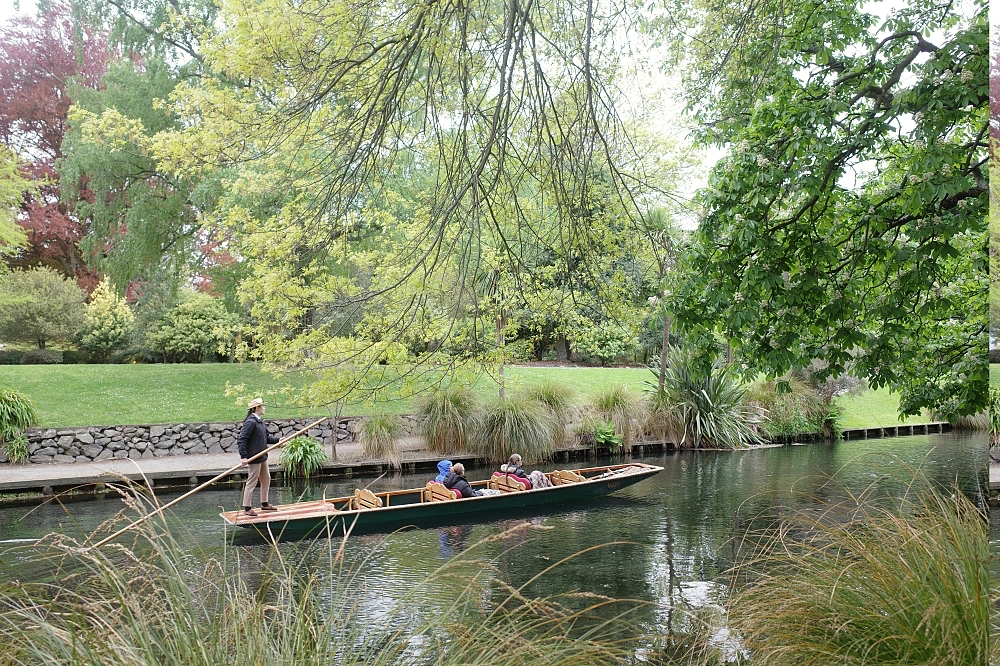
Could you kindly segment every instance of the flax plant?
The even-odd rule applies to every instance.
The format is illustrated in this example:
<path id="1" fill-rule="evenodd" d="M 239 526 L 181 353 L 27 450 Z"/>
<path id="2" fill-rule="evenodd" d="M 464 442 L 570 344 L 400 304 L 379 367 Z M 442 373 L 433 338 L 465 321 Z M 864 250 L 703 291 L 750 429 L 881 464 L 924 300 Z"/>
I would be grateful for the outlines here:
<path id="1" fill-rule="evenodd" d="M 942 492 L 919 478 L 893 509 L 864 498 L 829 506 L 823 513 L 797 513 L 761 538 L 745 541 L 733 583 L 740 589 L 730 600 L 730 618 L 756 662 L 779 666 L 914 664 L 953 666 L 987 663 L 990 619 L 988 526 L 985 516 L 960 493 Z"/>

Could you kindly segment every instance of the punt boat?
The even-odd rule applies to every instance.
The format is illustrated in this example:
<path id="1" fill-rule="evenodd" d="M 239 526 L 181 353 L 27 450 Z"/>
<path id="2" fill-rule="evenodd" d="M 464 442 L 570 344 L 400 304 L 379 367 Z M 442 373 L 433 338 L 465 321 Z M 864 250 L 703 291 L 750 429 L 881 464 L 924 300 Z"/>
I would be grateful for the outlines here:
<path id="1" fill-rule="evenodd" d="M 337 536 L 352 533 L 384 532 L 407 526 L 435 523 L 474 521 L 478 518 L 495 519 L 515 511 L 566 503 L 602 496 L 641 481 L 662 471 L 662 467 L 639 463 L 632 463 L 573 470 L 558 470 L 545 474 L 553 486 L 528 490 L 516 477 L 496 473 L 489 480 L 470 482 L 473 489 L 488 488 L 494 492 L 483 496 L 460 498 L 440 483 L 429 482 L 423 487 L 375 493 L 366 489 L 356 489 L 354 495 L 277 506 L 274 512 L 258 512 L 256 517 L 243 515 L 238 511 L 222 512 L 221 516 L 229 525 L 249 529 L 270 540 L 325 535 Z"/>

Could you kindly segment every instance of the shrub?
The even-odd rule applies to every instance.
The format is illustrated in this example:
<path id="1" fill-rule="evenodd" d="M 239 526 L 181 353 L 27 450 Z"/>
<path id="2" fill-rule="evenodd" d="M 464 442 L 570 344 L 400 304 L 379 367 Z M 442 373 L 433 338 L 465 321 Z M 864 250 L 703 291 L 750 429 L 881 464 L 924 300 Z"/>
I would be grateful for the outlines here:
<path id="1" fill-rule="evenodd" d="M 563 443 L 566 438 L 566 427 L 570 418 L 570 410 L 576 392 L 570 387 L 553 382 L 544 382 L 527 389 L 524 394 L 527 398 L 536 400 L 546 406 L 551 412 L 555 426 L 554 440 L 557 445 Z"/>
<path id="2" fill-rule="evenodd" d="M 38 349 L 25 352 L 21 358 L 20 363 L 24 365 L 59 364 L 63 363 L 63 352 L 46 349 Z"/>
<path id="3" fill-rule="evenodd" d="M 320 441 L 309 437 L 300 436 L 290 440 L 280 448 L 279 463 L 290 475 L 300 477 L 309 477 L 319 470 L 328 459 L 324 444 Z"/>
<path id="4" fill-rule="evenodd" d="M 637 348 L 635 341 L 638 335 L 638 330 L 627 329 L 615 322 L 606 321 L 586 329 L 581 330 L 574 334 L 573 340 L 574 352 L 596 360 L 603 366 L 613 362 L 621 357 L 630 357 L 636 352 Z"/>
<path id="5" fill-rule="evenodd" d="M 401 420 L 397 415 L 384 413 L 368 417 L 362 422 L 360 434 L 360 442 L 363 452 L 367 457 L 386 460 L 390 467 L 397 470 L 401 469 L 401 458 L 395 443 L 395 438 L 401 426 Z"/>
<path id="6" fill-rule="evenodd" d="M 594 407 L 597 414 L 600 418 L 612 423 L 616 431 L 622 438 L 621 446 L 626 452 L 630 452 L 633 439 L 639 434 L 648 416 L 648 409 L 644 398 L 624 385 L 618 385 L 610 388 L 598 394 L 594 400 Z"/>
<path id="7" fill-rule="evenodd" d="M 5 303 L 0 310 L 0 339 L 33 343 L 43 350 L 49 342 L 56 340 L 70 340 L 79 327 L 84 317 L 84 301 L 87 295 L 77 284 L 75 280 L 67 278 L 52 269 L 45 267 L 37 267 L 29 270 L 14 270 L 0 277 L 0 302 Z"/>
<path id="8" fill-rule="evenodd" d="M 831 413 L 828 405 L 813 387 L 800 379 L 792 377 L 779 380 L 763 381 L 754 382 L 747 387 L 745 400 L 746 404 L 759 407 L 766 412 L 761 427 L 769 437 L 822 433 L 830 417 Z"/>
<path id="9" fill-rule="evenodd" d="M 239 318 L 226 311 L 222 301 L 203 293 L 185 292 L 175 306 L 163 314 L 154 324 L 146 336 L 146 342 L 151 349 L 162 354 L 165 362 L 200 362 L 214 353 L 229 350 Z"/>
<path id="10" fill-rule="evenodd" d="M 10 351 L 0 351 L 0 365 L 19 365 L 23 356 L 24 352 L 20 351 L 12 350 Z"/>
<path id="11" fill-rule="evenodd" d="M 127 349 L 118 351 L 112 354 L 109 359 L 111 363 L 120 364 L 145 363 L 149 364 L 162 362 L 162 355 L 157 353 L 150 349 L 143 347 L 131 347 Z"/>
<path id="12" fill-rule="evenodd" d="M 423 418 L 423 431 L 428 450 L 437 453 L 447 453 L 466 449 L 479 426 L 482 416 L 482 410 L 478 395 L 470 390 L 454 386 L 439 390 L 419 400 L 417 405 L 418 411 Z"/>
<path id="13" fill-rule="evenodd" d="M 86 352 L 74 350 L 65 350 L 62 354 L 62 364 L 86 364 L 90 362 L 90 355 Z"/>
<path id="14" fill-rule="evenodd" d="M 756 409 L 745 404 L 745 389 L 727 368 L 718 362 L 710 363 L 690 351 L 674 348 L 668 354 L 668 362 L 664 380 L 664 390 L 660 391 L 653 385 L 650 417 L 646 427 L 650 431 L 673 440 L 678 446 L 739 448 L 762 441 L 755 429 L 762 419 Z M 658 378 L 658 368 L 651 370 Z"/>
<path id="15" fill-rule="evenodd" d="M 23 432 L 37 422 L 37 413 L 33 403 L 29 397 L 12 389 L 4 388 L 0 390 L 0 443 L 3 447 L 9 459 L 14 462 L 22 462 L 27 459 L 28 455 L 27 441 Z"/>
<path id="16" fill-rule="evenodd" d="M 514 395 L 499 400 L 489 405 L 482 420 L 479 435 L 469 446 L 470 451 L 492 462 L 506 462 L 512 454 L 519 453 L 526 462 L 536 462 L 550 458 L 553 450 L 556 422 L 550 410 L 545 404 L 525 396 Z"/>
<path id="17" fill-rule="evenodd" d="M 990 387 L 988 397 L 989 429 L 990 434 L 989 441 L 991 447 L 1000 446 L 1000 388 L 996 387 Z"/>
<path id="18" fill-rule="evenodd" d="M 91 301 L 86 307 L 84 320 L 78 333 L 80 347 L 88 351 L 100 362 L 107 362 L 113 352 L 126 346 L 132 336 L 135 322 L 131 309 L 114 291 L 109 280 L 105 278 L 98 286 L 91 296 Z"/>
<path id="19" fill-rule="evenodd" d="M 729 618 L 757 662 L 778 666 L 806 664 L 923 664 L 958 665 L 987 663 L 990 621 L 988 524 L 984 517 L 961 492 L 945 495 L 920 478 L 912 483 L 916 489 L 895 511 L 876 507 L 870 498 L 828 507 L 822 512 L 800 512 L 770 533 L 748 536 L 734 572 L 734 582 L 749 580 L 729 601 Z"/>

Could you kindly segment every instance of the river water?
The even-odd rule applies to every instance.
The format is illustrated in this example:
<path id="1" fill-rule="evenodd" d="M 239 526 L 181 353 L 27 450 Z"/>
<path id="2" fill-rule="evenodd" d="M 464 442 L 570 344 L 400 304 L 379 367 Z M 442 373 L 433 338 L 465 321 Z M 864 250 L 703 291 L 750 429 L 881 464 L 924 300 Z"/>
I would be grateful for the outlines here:
<path id="1" fill-rule="evenodd" d="M 640 621 L 654 630 L 671 624 L 673 609 L 715 605 L 724 592 L 736 541 L 750 527 L 765 527 L 797 510 L 807 510 L 854 495 L 868 494 L 877 502 L 901 494 L 916 468 L 940 484 L 957 485 L 976 502 L 986 479 L 987 442 L 985 434 L 948 433 L 897 438 L 849 441 L 734 452 L 676 452 L 635 459 L 666 468 L 660 475 L 601 499 L 512 517 L 498 516 L 473 524 L 350 538 L 347 551 L 356 558 L 366 557 L 365 583 L 368 596 L 384 604 L 422 582 L 449 557 L 526 520 L 549 529 L 527 530 L 474 546 L 475 556 L 491 564 L 493 575 L 516 588 L 560 560 L 600 544 L 613 544 L 581 553 L 526 587 L 528 594 L 545 596 L 573 591 L 654 602 Z M 6 549 L 12 540 L 37 538 L 54 531 L 81 537 L 123 508 L 121 500 L 110 492 L 104 499 L 38 507 L 0 509 L 0 545 L 0 576 L 28 579 L 47 575 Z M 176 506 L 173 515 L 177 534 L 192 558 L 221 557 L 226 549 L 266 556 L 267 544 L 227 545 L 228 531 L 217 513 L 236 508 L 238 490 L 206 490 Z M 298 493 L 309 498 L 349 494 L 373 479 L 355 478 L 296 488 L 275 488 L 274 503 L 291 502 Z M 379 479 L 369 487 L 376 491 L 424 484 L 423 475 Z M 993 511 L 991 537 L 995 552 L 1000 549 L 1000 515 Z M 291 557 L 309 546 L 286 542 L 278 547 Z M 469 480 L 487 477 L 491 469 L 470 469 Z M 163 494 L 161 502 L 177 495 Z"/>

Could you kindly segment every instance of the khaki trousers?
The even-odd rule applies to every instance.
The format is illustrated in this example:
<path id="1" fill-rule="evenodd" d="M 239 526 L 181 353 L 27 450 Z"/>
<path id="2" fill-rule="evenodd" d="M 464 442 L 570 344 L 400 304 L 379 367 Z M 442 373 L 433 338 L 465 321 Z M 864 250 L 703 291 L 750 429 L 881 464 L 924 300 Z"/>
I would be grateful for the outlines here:
<path id="1" fill-rule="evenodd" d="M 265 461 L 264 463 L 248 464 L 249 472 L 248 479 L 243 494 L 243 498 L 242 507 L 252 506 L 252 496 L 254 489 L 259 481 L 260 485 L 260 495 L 262 504 L 268 503 L 268 497 L 270 481 L 270 475 L 268 465 Z"/>

